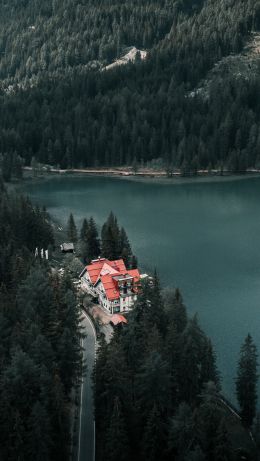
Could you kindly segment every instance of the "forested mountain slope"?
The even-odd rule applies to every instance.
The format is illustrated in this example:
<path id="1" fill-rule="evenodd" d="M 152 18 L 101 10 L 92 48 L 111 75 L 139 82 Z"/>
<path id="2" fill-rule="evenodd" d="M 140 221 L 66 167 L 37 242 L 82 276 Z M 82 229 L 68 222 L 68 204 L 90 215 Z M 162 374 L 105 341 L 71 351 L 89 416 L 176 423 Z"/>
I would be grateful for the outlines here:
<path id="1" fill-rule="evenodd" d="M 260 165 L 260 140 L 259 125 L 260 109 L 258 67 L 245 79 L 235 78 L 228 72 L 223 80 L 210 85 L 207 101 L 197 93 L 194 98 L 189 97 L 216 63 L 235 53 L 240 53 L 260 24 L 260 4 L 258 0 L 152 1 L 110 1 L 96 2 L 67 0 L 62 2 L 47 1 L 42 4 L 37 0 L 20 2 L 13 0 L 0 6 L 0 74 L 2 89 L 0 96 L 0 151 L 11 154 L 16 151 L 29 163 L 33 155 L 42 163 L 58 164 L 66 167 L 132 164 L 135 159 L 140 163 L 158 159 L 171 170 L 175 166 L 185 172 L 196 172 L 197 168 L 224 167 L 237 171 Z M 107 71 L 100 72 L 101 68 L 120 55 L 128 45 L 149 51 L 146 59 Z"/>
<path id="2" fill-rule="evenodd" d="M 240 53 L 233 53 L 224 57 L 215 63 L 206 76 L 206 77 L 201 80 L 197 88 L 192 89 L 190 96 L 194 97 L 197 93 L 204 98 L 208 97 L 211 87 L 218 82 L 224 84 L 227 79 L 251 81 L 259 77 L 260 51 L 260 32 L 253 32 L 248 41 Z"/>
<path id="3" fill-rule="evenodd" d="M 0 49 L 2 56 L 0 70 L 1 79 L 9 79 L 18 82 L 25 78 L 59 72 L 76 66 L 80 70 L 89 63 L 95 61 L 106 64 L 120 54 L 124 47 L 134 45 L 138 47 L 151 48 L 163 38 L 169 31 L 180 7 L 182 2 L 165 0 L 155 1 L 144 0 L 120 1 L 116 0 L 112 1 L 68 0 L 59 1 L 49 0 L 42 2 L 38 0 L 22 1 L 13 0 L 1 4 L 0 14 L 1 18 Z M 201 2 L 194 2 L 195 6 Z"/>

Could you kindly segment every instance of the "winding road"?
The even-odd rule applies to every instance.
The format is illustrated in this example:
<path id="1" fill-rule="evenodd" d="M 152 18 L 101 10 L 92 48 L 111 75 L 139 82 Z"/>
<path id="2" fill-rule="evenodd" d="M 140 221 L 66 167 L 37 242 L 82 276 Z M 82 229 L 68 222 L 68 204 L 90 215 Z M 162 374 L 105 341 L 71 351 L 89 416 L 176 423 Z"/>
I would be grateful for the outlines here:
<path id="1" fill-rule="evenodd" d="M 78 457 L 78 461 L 95 461 L 95 426 L 94 413 L 93 398 L 92 381 L 91 377 L 95 359 L 96 341 L 96 333 L 93 325 L 89 317 L 83 312 L 84 319 L 82 323 L 86 334 L 82 344 L 84 349 L 83 355 L 87 366 L 87 372 L 85 377 L 81 386 L 80 399 L 79 431 Z"/>

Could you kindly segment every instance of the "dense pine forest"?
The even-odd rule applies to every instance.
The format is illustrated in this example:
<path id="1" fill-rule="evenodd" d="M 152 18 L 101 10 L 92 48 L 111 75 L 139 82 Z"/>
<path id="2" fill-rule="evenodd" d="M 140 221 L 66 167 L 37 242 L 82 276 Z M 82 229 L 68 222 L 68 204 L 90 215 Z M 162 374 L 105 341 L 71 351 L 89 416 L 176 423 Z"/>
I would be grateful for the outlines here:
<path id="1" fill-rule="evenodd" d="M 71 389 L 79 384 L 83 369 L 80 341 L 82 333 L 80 325 L 80 313 L 78 309 L 74 292 L 69 278 L 60 279 L 54 272 L 50 272 L 47 262 L 35 260 L 34 253 L 36 247 L 45 249 L 53 245 L 53 234 L 46 211 L 33 207 L 29 200 L 19 196 L 7 194 L 1 182 L 0 205 L 0 329 L 1 333 L 0 350 L 0 459 L 4 461 L 49 461 L 68 460 L 70 455 L 71 425 Z"/>
<path id="2" fill-rule="evenodd" d="M 249 73 L 246 78 L 238 72 L 234 75 L 227 73 L 212 82 L 206 92 L 197 91 L 210 69 L 225 56 L 240 53 L 251 38 L 251 33 L 259 29 L 260 9 L 258 0 L 225 0 L 163 1 L 97 2 L 65 0 L 61 2 L 51 1 L 41 2 L 37 0 L 20 2 L 14 0 L 0 4 L 0 100 L 0 153 L 22 157 L 27 165 L 33 161 L 66 167 L 128 165 L 160 164 L 170 172 L 177 168 L 184 172 L 196 172 L 198 168 L 226 168 L 235 172 L 260 165 L 260 135 L 259 131 L 260 93 L 258 73 Z M 131 46 L 147 50 L 147 58 L 142 62 L 137 54 L 135 62 L 107 71 L 102 69 Z"/>
<path id="3" fill-rule="evenodd" d="M 77 245 L 77 250 L 83 262 L 89 264 L 92 260 L 101 256 L 112 261 L 122 258 L 127 269 L 133 269 L 137 268 L 137 258 L 133 253 L 130 242 L 124 227 L 120 227 L 116 216 L 111 212 L 103 225 L 100 234 L 96 223 L 93 217 L 83 219 L 81 228 L 79 233 L 75 223 L 73 214 L 70 215 L 67 225 L 67 236 L 69 240 Z"/>
<path id="4" fill-rule="evenodd" d="M 248 430 L 252 425 L 256 413 L 257 350 L 249 334 L 241 348 L 236 385 L 238 400 L 240 404 L 243 428 L 238 416 L 234 416 L 233 409 L 228 408 L 221 394 L 221 380 L 217 369 L 214 351 L 210 340 L 200 328 L 197 317 L 189 318 L 179 290 L 167 294 L 165 301 L 162 297 L 158 279 L 156 274 L 152 283 L 145 284 L 134 310 L 128 317 L 129 322 L 126 328 L 118 327 L 110 343 L 100 342 L 94 376 L 97 438 L 97 461 L 112 461 L 142 460 L 149 461 L 233 461 L 245 459 L 250 460 L 257 459 L 257 442 L 252 444 Z M 255 431 L 256 441 L 258 440 L 258 425 Z"/>

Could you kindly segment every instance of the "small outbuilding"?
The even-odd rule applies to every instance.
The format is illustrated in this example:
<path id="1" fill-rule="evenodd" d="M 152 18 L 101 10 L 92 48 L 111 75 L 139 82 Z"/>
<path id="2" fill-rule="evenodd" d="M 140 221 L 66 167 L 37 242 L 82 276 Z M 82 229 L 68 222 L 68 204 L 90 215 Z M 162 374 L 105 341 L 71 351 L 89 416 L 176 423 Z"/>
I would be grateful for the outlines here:
<path id="1" fill-rule="evenodd" d="M 115 327 L 115 325 L 122 324 L 122 323 L 126 324 L 128 323 L 126 318 L 122 315 L 118 314 L 113 314 L 111 318 L 110 324 L 111 322 Z"/>
<path id="2" fill-rule="evenodd" d="M 74 253 L 75 251 L 74 244 L 72 243 L 64 243 L 60 245 L 61 252 L 64 253 Z"/>

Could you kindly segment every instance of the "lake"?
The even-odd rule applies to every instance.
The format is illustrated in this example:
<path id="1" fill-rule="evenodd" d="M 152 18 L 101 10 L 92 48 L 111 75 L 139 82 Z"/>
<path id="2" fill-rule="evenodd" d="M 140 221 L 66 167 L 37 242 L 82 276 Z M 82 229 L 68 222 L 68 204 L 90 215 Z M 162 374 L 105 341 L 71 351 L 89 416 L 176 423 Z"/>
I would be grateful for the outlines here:
<path id="1" fill-rule="evenodd" d="M 212 340 L 218 357 L 218 364 L 222 377 L 223 392 L 234 401 L 234 381 L 240 345 L 249 331 L 252 335 L 260 353 L 260 178 L 203 181 L 177 180 L 173 183 L 153 181 L 136 181 L 117 178 L 86 177 L 57 177 L 46 180 L 33 181 L 26 184 L 25 190 L 35 203 L 45 204 L 49 211 L 65 224 L 71 211 L 74 215 L 76 221 L 79 225 L 83 218 L 93 216 L 100 227 L 111 210 L 117 215 L 119 222 L 126 229 L 135 253 L 143 271 L 152 271 L 157 268 L 163 287 L 178 286 L 181 290 L 190 315 L 198 313 L 201 325 Z"/>

